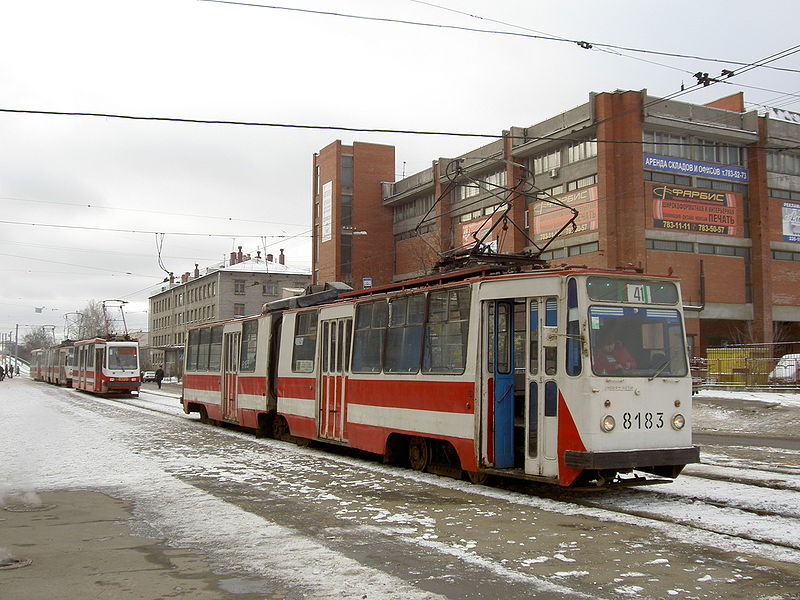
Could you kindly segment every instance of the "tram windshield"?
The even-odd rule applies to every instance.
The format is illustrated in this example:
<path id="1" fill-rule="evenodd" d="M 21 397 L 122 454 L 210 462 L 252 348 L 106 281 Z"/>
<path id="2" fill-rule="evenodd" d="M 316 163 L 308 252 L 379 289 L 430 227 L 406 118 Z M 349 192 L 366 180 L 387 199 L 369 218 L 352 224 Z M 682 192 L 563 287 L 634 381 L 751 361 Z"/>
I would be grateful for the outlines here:
<path id="1" fill-rule="evenodd" d="M 591 355 L 593 372 L 597 375 L 633 377 L 672 377 L 685 376 L 688 371 L 684 335 L 678 310 L 644 307 L 590 306 L 589 310 Z"/>
<path id="2" fill-rule="evenodd" d="M 108 348 L 108 368 L 112 370 L 138 370 L 137 349 L 133 346 L 112 346 Z"/>

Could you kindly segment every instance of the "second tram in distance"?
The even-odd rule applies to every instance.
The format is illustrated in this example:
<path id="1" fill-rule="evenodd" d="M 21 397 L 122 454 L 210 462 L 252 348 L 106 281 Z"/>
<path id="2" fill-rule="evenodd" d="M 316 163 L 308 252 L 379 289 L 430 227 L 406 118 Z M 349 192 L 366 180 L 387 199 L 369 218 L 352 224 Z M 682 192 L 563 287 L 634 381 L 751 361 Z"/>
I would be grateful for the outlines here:
<path id="1" fill-rule="evenodd" d="M 182 402 L 186 412 L 199 412 L 204 422 L 227 422 L 262 431 L 283 439 L 314 440 L 357 448 L 416 469 L 462 474 L 477 482 L 492 474 L 570 485 L 646 481 L 640 476 L 618 478 L 634 470 L 675 478 L 686 464 L 699 461 L 699 449 L 691 444 L 691 389 L 679 288 L 675 279 L 629 272 L 570 268 L 493 275 L 477 268 L 359 292 L 323 292 L 266 304 L 262 315 L 196 327 L 188 333 Z"/>
<path id="2" fill-rule="evenodd" d="M 34 379 L 98 394 L 127 394 L 138 391 L 140 387 L 140 379 L 138 342 L 125 338 L 94 338 L 75 342 L 66 341 L 57 346 L 32 351 L 31 375 Z"/>

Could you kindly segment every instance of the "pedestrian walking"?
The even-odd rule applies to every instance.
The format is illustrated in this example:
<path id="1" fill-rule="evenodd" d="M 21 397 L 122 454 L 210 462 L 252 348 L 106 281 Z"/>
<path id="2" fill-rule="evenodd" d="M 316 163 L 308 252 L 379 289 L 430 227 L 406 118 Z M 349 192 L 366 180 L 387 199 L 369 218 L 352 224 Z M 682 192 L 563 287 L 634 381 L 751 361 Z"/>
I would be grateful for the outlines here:
<path id="1" fill-rule="evenodd" d="M 3 380 L 5 376 L 5 371 L 1 364 L 0 367 L 0 381 L 4 381 Z"/>
<path id="2" fill-rule="evenodd" d="M 164 378 L 164 371 L 161 365 L 155 372 L 155 380 L 158 386 L 158 389 L 161 389 L 162 385 L 162 381 Z"/>

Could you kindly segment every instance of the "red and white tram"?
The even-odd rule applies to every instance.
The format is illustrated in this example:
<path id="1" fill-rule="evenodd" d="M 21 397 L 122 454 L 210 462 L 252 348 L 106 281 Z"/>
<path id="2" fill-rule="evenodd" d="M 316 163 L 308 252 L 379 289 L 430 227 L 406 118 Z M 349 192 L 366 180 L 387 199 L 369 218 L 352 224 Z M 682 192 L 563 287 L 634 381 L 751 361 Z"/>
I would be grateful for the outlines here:
<path id="1" fill-rule="evenodd" d="M 74 342 L 74 360 L 72 386 L 77 389 L 100 394 L 138 392 L 140 385 L 140 377 L 138 353 L 138 342 L 125 339 L 111 339 L 96 338 Z"/>
<path id="2" fill-rule="evenodd" d="M 611 482 L 634 470 L 675 478 L 687 463 L 699 461 L 699 449 L 691 444 L 691 390 L 679 289 L 675 279 L 629 272 L 582 269 L 545 270 L 497 275 L 474 269 L 361 292 L 315 294 L 265 305 L 263 315 L 199 327 L 189 332 L 182 399 L 185 412 L 199 412 L 204 420 L 229 422 L 274 433 L 275 437 L 315 440 L 361 449 L 419 469 L 464 472 L 475 482 L 495 474 L 569 485 Z"/>

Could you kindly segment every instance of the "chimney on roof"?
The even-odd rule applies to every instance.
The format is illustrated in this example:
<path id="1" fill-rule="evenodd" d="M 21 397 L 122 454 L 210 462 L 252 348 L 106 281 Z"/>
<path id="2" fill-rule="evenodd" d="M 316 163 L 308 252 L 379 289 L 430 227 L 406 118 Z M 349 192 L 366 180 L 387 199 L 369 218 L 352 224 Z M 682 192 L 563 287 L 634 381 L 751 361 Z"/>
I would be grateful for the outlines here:
<path id="1" fill-rule="evenodd" d="M 273 253 L 272 255 L 271 253 L 266 255 L 266 260 L 269 262 L 273 262 L 274 258 Z"/>
<path id="2" fill-rule="evenodd" d="M 284 265 L 285 263 L 284 249 L 280 249 L 280 254 L 278 258 L 278 260 L 279 264 Z"/>
<path id="3" fill-rule="evenodd" d="M 195 263 L 194 276 L 195 278 L 199 278 L 200 274 L 199 273 L 199 264 L 197 263 Z"/>
<path id="4" fill-rule="evenodd" d="M 243 262 L 244 258 L 242 251 L 242 246 L 238 246 L 237 261 L 237 263 Z"/>
<path id="5" fill-rule="evenodd" d="M 175 280 L 174 274 L 171 271 L 169 274 L 169 284 L 172 285 L 174 284 Z"/>
<path id="6" fill-rule="evenodd" d="M 231 252 L 230 254 L 230 258 L 229 265 L 232 266 L 236 264 L 237 262 L 237 253 L 235 252 Z"/>
<path id="7" fill-rule="evenodd" d="M 181 283 L 187 283 L 189 278 L 189 272 L 185 272 L 185 273 L 181 275 Z"/>

